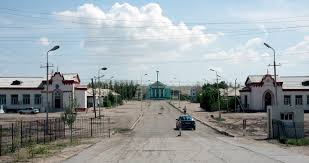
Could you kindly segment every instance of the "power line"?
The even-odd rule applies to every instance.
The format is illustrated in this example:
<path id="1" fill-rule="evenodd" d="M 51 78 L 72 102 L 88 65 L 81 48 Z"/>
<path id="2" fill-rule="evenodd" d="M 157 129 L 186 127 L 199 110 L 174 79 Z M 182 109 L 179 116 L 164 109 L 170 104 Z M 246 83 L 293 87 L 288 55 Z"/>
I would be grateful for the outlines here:
<path id="1" fill-rule="evenodd" d="M 301 15 L 299 16 L 287 17 L 273 18 L 261 19 L 253 21 L 229 21 L 225 22 L 221 21 L 217 22 L 188 22 L 185 24 L 208 24 L 208 25 L 212 24 L 216 25 L 225 24 L 243 24 L 262 23 L 269 23 L 288 22 L 307 21 L 309 21 L 308 19 L 300 20 L 285 20 L 287 19 L 304 18 L 308 18 L 309 16 L 309 15 Z M 45 12 L 41 12 L 37 13 L 23 10 L 18 9 L 6 8 L 1 7 L 0 10 L 4 10 L 13 12 L 22 13 L 37 14 L 41 15 L 58 16 L 66 17 L 83 19 L 94 20 L 116 21 L 125 22 L 149 22 L 149 20 L 134 20 L 118 19 L 98 18 L 87 17 L 77 16 L 61 15 L 53 13 Z M 157 21 L 156 19 L 152 19 L 155 20 L 150 22 L 157 23 L 172 23 L 170 22 Z M 30 15 L 25 15 L 28 16 L 32 16 Z"/>

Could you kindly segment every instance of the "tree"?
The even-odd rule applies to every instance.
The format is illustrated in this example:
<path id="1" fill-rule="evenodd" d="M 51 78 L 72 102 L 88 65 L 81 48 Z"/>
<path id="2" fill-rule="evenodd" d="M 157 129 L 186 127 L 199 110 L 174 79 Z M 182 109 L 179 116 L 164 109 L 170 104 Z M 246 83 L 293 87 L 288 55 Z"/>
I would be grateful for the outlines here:
<path id="1" fill-rule="evenodd" d="M 204 84 L 201 91 L 198 95 L 198 102 L 200 103 L 200 107 L 205 109 L 207 111 L 214 111 L 218 110 L 218 94 L 219 90 L 217 88 L 217 84 L 215 83 L 212 84 L 208 83 L 206 84 Z M 218 83 L 218 88 L 221 89 L 225 89 L 229 86 L 223 81 L 222 81 Z M 220 97 L 220 105 L 223 110 L 225 108 L 221 106 L 226 106 L 226 102 Z"/>
<path id="2" fill-rule="evenodd" d="M 70 132 L 70 140 L 71 144 L 73 140 L 73 123 L 75 122 L 77 114 L 76 115 L 75 109 L 79 107 L 77 101 L 75 97 L 74 100 L 71 96 L 69 100 L 69 105 L 64 107 L 64 112 L 61 116 L 62 120 L 69 126 Z"/>

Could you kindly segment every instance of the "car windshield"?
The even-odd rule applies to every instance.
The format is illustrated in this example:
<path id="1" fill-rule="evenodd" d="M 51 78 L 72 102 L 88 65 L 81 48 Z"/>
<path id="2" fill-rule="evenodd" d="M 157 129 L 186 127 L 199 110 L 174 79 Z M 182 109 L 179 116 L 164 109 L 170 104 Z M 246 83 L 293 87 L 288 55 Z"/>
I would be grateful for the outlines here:
<path id="1" fill-rule="evenodd" d="M 193 120 L 191 116 L 182 116 L 181 115 L 180 120 Z"/>

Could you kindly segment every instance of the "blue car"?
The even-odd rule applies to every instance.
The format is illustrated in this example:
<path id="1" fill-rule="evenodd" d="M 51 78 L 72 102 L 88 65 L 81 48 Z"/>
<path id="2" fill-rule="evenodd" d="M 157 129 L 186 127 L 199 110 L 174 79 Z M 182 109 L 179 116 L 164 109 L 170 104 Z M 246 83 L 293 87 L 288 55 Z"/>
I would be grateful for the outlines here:
<path id="1" fill-rule="evenodd" d="M 195 130 L 196 128 L 195 120 L 189 115 L 182 115 L 177 119 L 176 120 L 176 129 L 180 129 L 179 128 L 181 125 L 181 129 L 191 129 Z"/>

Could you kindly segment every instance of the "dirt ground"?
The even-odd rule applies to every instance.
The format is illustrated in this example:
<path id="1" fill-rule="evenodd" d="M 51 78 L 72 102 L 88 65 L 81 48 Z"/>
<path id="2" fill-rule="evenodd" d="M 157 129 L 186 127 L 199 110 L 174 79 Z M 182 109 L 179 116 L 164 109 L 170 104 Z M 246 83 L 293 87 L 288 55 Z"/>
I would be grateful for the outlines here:
<path id="1" fill-rule="evenodd" d="M 266 130 L 266 113 L 222 113 L 221 117 L 225 120 L 220 122 L 214 119 L 218 117 L 219 112 L 206 112 L 202 109 L 200 107 L 198 103 L 193 103 L 182 101 L 181 102 L 179 107 L 184 108 L 185 105 L 188 113 L 215 126 L 225 131 L 237 136 L 243 136 L 243 119 L 246 119 L 247 126 L 247 130 L 246 135 L 252 137 L 256 139 L 262 139 L 267 137 Z M 173 102 L 175 106 L 179 106 L 178 102 L 175 101 Z M 211 117 L 213 116 L 214 118 Z"/>
<path id="2" fill-rule="evenodd" d="M 247 119 L 247 128 L 245 137 L 249 139 L 253 139 L 265 141 L 263 139 L 267 138 L 266 127 L 266 113 L 222 113 L 222 118 L 224 118 L 224 121 L 218 121 L 212 118 L 211 119 L 211 115 L 218 118 L 218 112 L 206 112 L 202 109 L 200 107 L 198 103 L 192 103 L 184 101 L 180 101 L 180 108 L 184 108 L 186 106 L 188 114 L 190 114 L 220 129 L 231 133 L 237 137 L 243 137 L 243 119 Z M 309 146 L 298 146 L 284 145 L 280 144 L 275 140 L 270 142 L 276 144 L 283 148 L 287 148 L 293 151 L 295 151 L 309 156 Z M 304 115 L 305 127 L 304 125 L 305 131 L 305 136 L 308 137 L 309 135 L 309 113 L 305 113 Z M 173 105 L 178 107 L 179 105 L 178 101 L 172 101 Z"/>
<path id="3" fill-rule="evenodd" d="M 119 106 L 112 108 L 100 108 L 101 115 L 104 115 L 108 117 L 112 117 L 115 121 L 119 122 L 118 124 L 126 125 L 128 122 L 132 121 L 132 118 L 139 114 L 140 110 L 140 102 L 138 101 L 129 101 L 124 103 L 124 105 Z M 31 121 L 35 120 L 44 119 L 46 118 L 46 113 L 30 114 L 7 113 L 6 113 L 4 114 L 0 114 L 0 125 L 10 123 L 21 120 L 26 121 Z M 78 112 L 77 114 L 77 118 L 94 117 L 95 115 L 93 109 L 94 108 L 90 108 L 84 112 Z M 58 112 L 54 113 L 49 113 L 49 118 L 58 118 L 61 116 L 61 112 Z M 125 119 L 119 117 L 123 115 L 127 115 Z M 99 115 L 98 107 L 96 111 L 98 117 Z M 144 105 L 146 106 L 145 102 Z"/>
<path id="4" fill-rule="evenodd" d="M 117 107 L 101 110 L 101 115 L 105 117 L 110 117 L 111 121 L 111 129 L 114 131 L 125 131 L 129 130 L 132 125 L 136 122 L 141 113 L 141 103 L 138 101 L 130 101 L 123 103 L 125 104 Z M 35 162 L 60 162 L 67 158 L 72 156 L 78 153 L 84 149 L 87 148 L 93 144 L 102 141 L 106 141 L 109 139 L 105 137 L 106 138 L 91 138 L 81 139 L 81 141 L 86 142 L 74 147 L 69 147 L 65 148 L 58 152 L 54 155 L 47 158 L 37 158 Z M 15 114 L 0 114 L 0 124 L 3 124 L 15 122 L 17 120 L 21 120 L 25 121 L 29 120 L 44 119 L 46 115 L 45 113 L 41 113 L 33 115 L 25 115 Z M 91 108 L 86 112 L 79 112 L 76 118 L 94 117 L 94 113 Z M 7 162 L 4 160 L 9 160 L 11 159 L 7 156 L 0 157 L 0 162 Z M 60 117 L 60 113 L 50 113 L 48 117 Z M 149 105 L 144 101 L 143 106 L 145 108 Z M 97 110 L 97 117 L 99 114 Z"/>
<path id="5" fill-rule="evenodd" d="M 231 133 L 234 135 L 239 136 L 243 136 L 243 121 L 245 118 L 247 126 L 246 124 L 247 131 L 246 129 L 246 135 L 255 139 L 263 139 L 267 137 L 266 129 L 267 125 L 266 113 L 222 113 L 222 118 L 225 120 L 220 122 L 214 119 L 215 118 L 218 117 L 219 113 L 217 112 L 206 112 L 202 109 L 200 107 L 198 103 L 192 103 L 185 101 L 181 101 L 180 103 L 180 107 L 183 108 L 186 106 L 187 110 L 188 113 L 193 115 L 214 125 L 221 128 L 226 131 Z M 309 138 L 309 113 L 305 113 L 304 115 L 305 127 L 304 125 L 305 131 L 305 136 Z M 178 101 L 173 101 L 173 104 L 178 107 L 179 105 Z M 213 116 L 214 118 L 210 118 Z"/>

